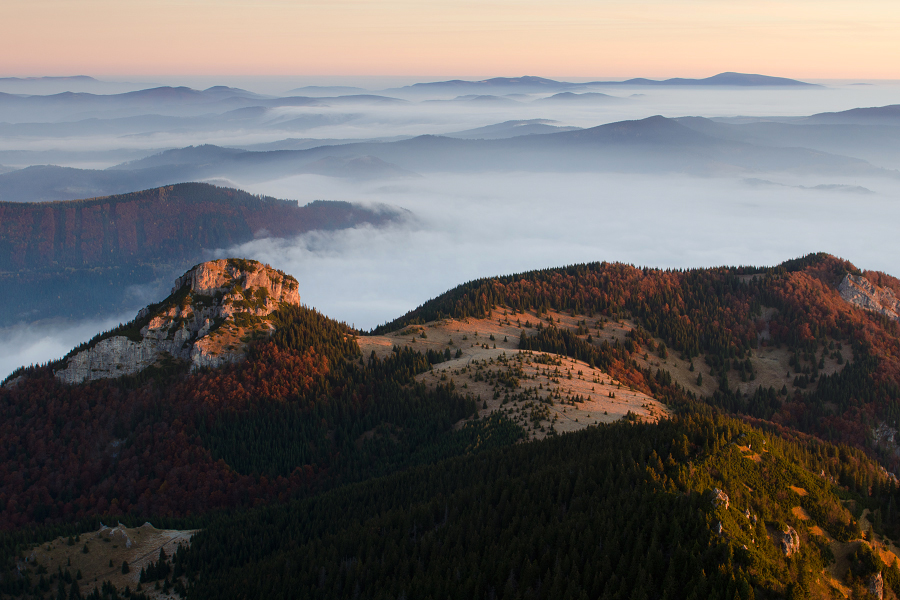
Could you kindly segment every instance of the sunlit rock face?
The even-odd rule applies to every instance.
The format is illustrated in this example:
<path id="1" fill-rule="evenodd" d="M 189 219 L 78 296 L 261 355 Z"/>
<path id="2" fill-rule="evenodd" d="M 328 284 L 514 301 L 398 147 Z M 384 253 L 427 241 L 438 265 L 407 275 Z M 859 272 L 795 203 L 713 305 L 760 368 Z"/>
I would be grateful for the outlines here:
<path id="1" fill-rule="evenodd" d="M 149 367 L 175 361 L 189 361 L 192 369 L 218 366 L 239 361 L 244 357 L 247 335 L 269 335 L 275 329 L 269 317 L 277 309 L 286 305 L 299 305 L 298 281 L 292 277 L 259 262 L 237 259 L 223 259 L 199 264 L 177 279 L 169 297 L 162 302 L 142 309 L 133 321 L 95 339 L 85 347 L 76 349 L 66 358 L 65 367 L 54 374 L 60 381 L 71 384 L 136 374 Z"/>
<path id="2" fill-rule="evenodd" d="M 854 305 L 886 316 L 894 320 L 900 321 L 900 302 L 891 288 L 877 286 L 864 277 L 851 274 L 847 274 L 840 284 L 838 290 L 844 300 Z"/>

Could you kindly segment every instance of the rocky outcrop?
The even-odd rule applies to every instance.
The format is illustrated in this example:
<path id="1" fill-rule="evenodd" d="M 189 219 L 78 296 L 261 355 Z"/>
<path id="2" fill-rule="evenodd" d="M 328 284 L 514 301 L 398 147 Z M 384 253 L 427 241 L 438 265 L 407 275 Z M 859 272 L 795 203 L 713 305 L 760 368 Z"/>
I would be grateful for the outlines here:
<path id="1" fill-rule="evenodd" d="M 864 277 L 856 275 L 847 274 L 838 287 L 841 297 L 850 304 L 884 315 L 896 321 L 900 321 L 900 300 L 896 296 L 894 291 L 888 287 L 880 287 L 872 283 Z"/>
<path id="2" fill-rule="evenodd" d="M 878 572 L 870 577 L 867 588 L 868 589 L 868 593 L 874 596 L 879 600 L 883 600 L 884 596 L 884 583 L 882 573 Z"/>
<path id="3" fill-rule="evenodd" d="M 6 381 L 2 386 L 7 389 L 13 389 L 25 380 L 25 375 L 21 375 Z"/>
<path id="4" fill-rule="evenodd" d="M 170 360 L 190 361 L 192 369 L 217 366 L 238 361 L 244 357 L 245 337 L 251 333 L 267 335 L 274 329 L 267 316 L 283 305 L 300 305 L 297 280 L 259 262 L 236 259 L 224 259 L 200 264 L 177 279 L 169 297 L 161 303 L 141 309 L 134 321 L 95 339 L 85 349 L 77 349 L 67 357 L 66 366 L 55 373 L 58 380 L 71 384 L 136 374 L 153 365 Z"/>
<path id="5" fill-rule="evenodd" d="M 127 549 L 131 549 L 133 541 L 129 536 L 124 526 L 120 522 L 116 527 L 112 528 L 105 526 L 101 521 L 100 528 L 96 533 L 95 538 L 104 540 L 110 542 L 118 542 Z"/>
<path id="6" fill-rule="evenodd" d="M 713 493 L 713 497 L 712 502 L 715 507 L 722 506 L 727 510 L 729 507 L 730 500 L 727 494 L 723 491 L 717 488 L 715 488 L 712 493 Z"/>
<path id="7" fill-rule="evenodd" d="M 172 295 L 187 286 L 193 294 L 210 296 L 220 293 L 230 293 L 233 301 L 238 302 L 241 298 L 237 295 L 241 289 L 246 290 L 252 288 L 265 290 L 264 301 L 261 306 L 253 307 L 255 314 L 269 314 L 282 302 L 293 304 L 299 304 L 298 282 L 293 278 L 254 261 L 235 259 L 223 259 L 198 265 L 177 279 L 172 290 Z"/>
<path id="8" fill-rule="evenodd" d="M 800 551 L 800 539 L 798 534 L 794 528 L 788 525 L 786 529 L 782 533 L 781 548 L 786 557 L 792 556 Z"/>

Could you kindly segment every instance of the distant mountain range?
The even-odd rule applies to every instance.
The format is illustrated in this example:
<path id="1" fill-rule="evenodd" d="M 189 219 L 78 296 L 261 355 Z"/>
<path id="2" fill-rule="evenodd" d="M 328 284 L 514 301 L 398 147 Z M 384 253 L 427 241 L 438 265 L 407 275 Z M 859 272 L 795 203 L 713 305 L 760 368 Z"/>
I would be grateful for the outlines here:
<path id="1" fill-rule="evenodd" d="M 354 94 L 365 94 L 370 91 L 363 88 L 350 86 L 305 86 L 289 90 L 285 95 L 318 96 L 328 96 Z"/>
<path id="2" fill-rule="evenodd" d="M 808 118 L 804 121 L 810 123 L 835 124 L 874 125 L 900 125 L 900 104 L 879 107 L 857 108 L 839 112 L 819 113 Z"/>
<path id="3" fill-rule="evenodd" d="M 531 119 L 529 120 L 513 120 L 493 125 L 445 134 L 446 137 L 462 139 L 503 139 L 525 135 L 531 135 L 553 133 L 581 129 L 577 127 L 555 125 L 556 121 L 545 119 Z"/>
<path id="4" fill-rule="evenodd" d="M 293 90 L 284 97 L 269 96 L 234 87 L 220 86 L 198 89 L 182 86 L 160 86 L 114 93 L 107 92 L 135 85 L 107 82 L 86 78 L 8 79 L 6 87 L 0 80 L 0 137 L 23 139 L 21 144 L 5 146 L 24 150 L 34 138 L 59 139 L 77 137 L 101 138 L 105 149 L 118 137 L 123 145 L 162 149 L 194 142 L 217 141 L 234 132 L 246 139 L 250 132 L 262 134 L 262 139 L 271 139 L 271 132 L 284 132 L 283 138 L 313 137 L 311 130 L 357 122 L 365 123 L 376 111 L 405 106 L 412 102 L 450 102 L 454 110 L 523 110 L 523 114 L 511 114 L 504 118 L 556 116 L 568 106 L 584 109 L 634 100 L 602 93 L 611 86 L 777 86 L 789 90 L 794 80 L 728 73 L 704 79 L 674 79 L 666 80 L 632 79 L 625 82 L 596 82 L 576 83 L 536 77 L 496 78 L 479 81 L 458 80 L 417 84 L 378 93 L 348 86 L 309 86 Z M 0 155 L 0 162 L 27 165 L 41 164 L 21 151 L 14 155 Z M 67 162 L 58 146 L 46 162 L 79 166 Z M 548 108 L 546 114 L 537 114 L 522 105 Z M 395 119 L 397 114 L 389 111 L 387 119 Z M 71 91 L 47 93 L 68 87 Z M 361 132 L 347 137 L 367 137 Z M 327 137 L 338 137 L 332 130 Z"/>
<path id="5" fill-rule="evenodd" d="M 579 93 L 571 92 L 560 92 L 552 96 L 536 100 L 535 102 L 545 104 L 582 104 L 586 103 L 595 104 L 607 104 L 621 102 L 627 102 L 627 99 L 602 93 L 592 92 Z"/>
<path id="6" fill-rule="evenodd" d="M 46 122 L 47 112 L 52 112 L 55 122 L 64 119 L 109 118 L 163 114 L 170 116 L 194 117 L 225 113 L 232 110 L 253 107 L 261 109 L 287 107 L 317 107 L 404 104 L 405 100 L 370 94 L 357 94 L 323 97 L 294 96 L 284 97 L 265 96 L 237 88 L 218 86 L 197 90 L 184 86 L 174 87 L 164 86 L 115 94 L 102 94 L 82 92 L 65 92 L 46 95 L 29 95 L 0 92 L 0 109 L 3 121 L 10 123 L 37 121 Z"/>
<path id="7" fill-rule="evenodd" d="M 674 86 L 724 86 L 747 87 L 822 87 L 815 84 L 808 83 L 793 79 L 754 74 L 748 74 L 732 72 L 725 72 L 706 78 L 699 79 L 683 78 L 673 78 L 662 80 L 655 80 L 643 78 L 635 78 L 623 81 L 596 81 L 586 85 Z"/>
<path id="8" fill-rule="evenodd" d="M 585 172 L 685 173 L 698 175 L 788 172 L 797 174 L 860 175 L 897 177 L 898 172 L 875 166 L 862 159 L 836 154 L 840 142 L 820 134 L 826 149 L 798 148 L 796 133 L 809 133 L 802 126 L 783 124 L 730 125 L 705 119 L 673 119 L 657 116 L 639 120 L 618 122 L 591 128 L 511 137 L 511 132 L 526 126 L 534 134 L 553 126 L 538 122 L 510 122 L 444 136 L 427 135 L 393 142 L 363 142 L 321 146 L 307 149 L 257 152 L 206 145 L 173 150 L 103 170 L 85 170 L 48 166 L 32 167 L 0 175 L 0 201 L 15 202 L 70 199 L 95 195 L 105 195 L 181 182 L 223 180 L 258 182 L 299 174 L 315 174 L 362 179 L 400 177 L 438 171 L 472 172 L 525 170 L 549 172 Z M 814 142 L 814 131 L 807 136 Z"/>
<path id="9" fill-rule="evenodd" d="M 79 75 L 81 76 L 52 76 L 30 77 L 0 77 L 0 84 L 11 83 L 55 82 L 100 82 L 96 79 L 89 76 Z"/>
<path id="10" fill-rule="evenodd" d="M 639 78 L 620 81 L 567 82 L 531 76 L 510 78 L 501 77 L 477 81 L 459 80 L 423 83 L 371 93 L 361 88 L 346 86 L 309 86 L 292 90 L 282 97 L 264 95 L 234 87 L 216 86 L 201 90 L 183 86 L 160 86 L 117 93 L 104 93 L 114 90 L 133 88 L 135 84 L 96 81 L 88 77 L 25 79 L 10 78 L 0 79 L 0 117 L 4 123 L 57 123 L 68 120 L 107 119 L 156 116 L 202 118 L 206 120 L 234 110 L 249 108 L 270 109 L 289 107 L 337 107 L 401 105 L 409 100 L 454 100 L 474 104 L 510 105 L 532 94 L 546 94 L 558 101 L 611 101 L 596 91 L 597 87 L 618 86 L 671 86 L 812 88 L 816 86 L 798 80 L 740 73 L 724 73 L 703 79 L 678 78 L 661 80 Z"/>
<path id="11" fill-rule="evenodd" d="M 675 78 L 663 80 L 655 80 L 643 78 L 635 78 L 622 81 L 598 81 L 579 83 L 560 81 L 533 76 L 513 77 L 500 77 L 476 81 L 466 80 L 453 80 L 437 82 L 419 83 L 404 87 L 385 90 L 384 92 L 407 95 L 482 94 L 537 93 L 558 93 L 564 91 L 584 90 L 596 86 L 720 86 L 743 87 L 820 87 L 815 85 L 792 79 L 762 75 L 727 72 L 701 79 Z"/>
<path id="12" fill-rule="evenodd" d="M 698 117 L 687 117 L 675 119 L 680 124 L 714 137 L 761 146 L 792 147 L 801 147 L 820 152 L 863 159 L 879 167 L 894 169 L 900 168 L 900 118 L 891 119 L 888 111 L 882 113 L 877 109 L 860 109 L 871 113 L 848 111 L 844 113 L 830 113 L 804 118 L 776 121 L 762 119 L 739 123 L 728 120 L 709 119 Z M 884 116 L 883 120 L 867 121 L 867 115 Z"/>
<path id="13" fill-rule="evenodd" d="M 552 93 L 563 88 L 576 87 L 580 84 L 564 82 L 533 76 L 514 77 L 516 78 L 500 77 L 477 81 L 463 80 L 454 80 L 435 82 L 418 83 L 408 86 L 385 90 L 386 93 L 397 92 L 434 94 L 435 93 L 453 93 L 459 95 L 470 93 L 477 94 L 510 93 L 514 92 L 523 93 Z"/>
<path id="14" fill-rule="evenodd" d="M 0 77 L 0 90 L 17 94 L 53 94 L 65 92 L 86 92 L 106 94 L 126 92 L 149 87 L 154 87 L 153 84 L 103 80 L 84 75 L 69 76 L 12 77 Z"/>

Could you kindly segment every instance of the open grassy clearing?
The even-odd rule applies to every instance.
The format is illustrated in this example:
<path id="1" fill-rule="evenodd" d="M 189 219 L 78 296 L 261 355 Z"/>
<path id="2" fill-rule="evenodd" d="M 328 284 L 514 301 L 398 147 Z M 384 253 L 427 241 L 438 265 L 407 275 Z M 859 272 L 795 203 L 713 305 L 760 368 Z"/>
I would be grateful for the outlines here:
<path id="1" fill-rule="evenodd" d="M 197 531 L 187 530 L 159 530 L 146 522 L 142 527 L 128 528 L 122 526 L 102 527 L 97 531 L 70 538 L 61 537 L 35 547 L 26 557 L 26 567 L 36 580 L 43 573 L 69 572 L 78 582 L 82 595 L 89 594 L 95 588 L 99 588 L 106 580 L 122 592 L 127 587 L 134 591 L 137 587 L 141 570 L 159 557 L 160 549 L 164 549 L 168 557 L 173 556 L 179 545 L 190 545 L 191 536 Z M 154 589 L 152 584 L 145 586 L 144 592 L 153 597 L 169 597 Z M 128 564 L 128 573 L 123 572 L 123 563 Z"/>
<path id="2" fill-rule="evenodd" d="M 435 366 L 434 371 L 419 376 L 419 380 L 429 383 L 452 381 L 459 392 L 471 394 L 478 399 L 479 417 L 502 409 L 526 427 L 534 440 L 545 436 L 551 424 L 556 432 L 573 431 L 593 424 L 615 421 L 631 413 L 642 420 L 655 420 L 667 414 L 665 407 L 653 398 L 624 386 L 604 372 L 569 358 L 540 353 L 522 355 L 518 349 L 520 336 L 533 334 L 536 324 L 553 322 L 554 327 L 580 333 L 579 337 L 599 346 L 602 342 L 625 344 L 638 324 L 627 318 L 613 319 L 593 318 L 552 311 L 540 315 L 534 310 L 518 312 L 500 307 L 489 318 L 447 319 L 411 326 L 384 336 L 360 336 L 358 342 L 364 355 L 373 352 L 382 359 L 396 346 L 406 346 L 424 352 L 432 349 L 451 358 Z M 759 387 L 793 391 L 797 372 L 790 364 L 792 356 L 788 349 L 768 346 L 768 324 L 776 312 L 769 308 L 760 317 L 760 345 L 750 356 L 754 376 L 744 381 L 734 376 L 730 384 L 747 396 Z M 681 386 L 699 396 L 710 396 L 720 385 L 716 375 L 701 356 L 689 360 L 665 349 L 662 339 L 655 339 L 644 347 L 638 346 L 632 356 L 640 367 L 668 371 Z M 524 393 L 531 395 L 526 402 L 552 397 L 553 405 L 544 404 L 541 411 L 545 418 L 532 417 L 532 405 L 523 408 L 523 402 L 514 400 L 515 395 Z M 843 368 L 849 359 L 838 360 L 832 352 L 819 357 L 823 364 L 819 374 L 832 374 Z M 517 378 L 517 386 L 498 385 L 498 378 L 508 381 L 510 376 Z"/>

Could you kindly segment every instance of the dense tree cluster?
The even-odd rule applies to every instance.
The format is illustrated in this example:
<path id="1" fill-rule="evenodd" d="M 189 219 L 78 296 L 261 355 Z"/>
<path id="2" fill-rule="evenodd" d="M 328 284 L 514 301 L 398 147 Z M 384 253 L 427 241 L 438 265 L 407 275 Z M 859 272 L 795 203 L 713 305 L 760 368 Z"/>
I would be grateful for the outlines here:
<path id="1" fill-rule="evenodd" d="M 177 561 L 188 579 L 188 598 L 372 597 L 559 598 L 755 598 L 820 595 L 827 590 L 817 573 L 829 560 L 830 550 L 790 508 L 802 505 L 817 523 L 844 541 L 860 535 L 856 524 L 830 482 L 829 475 L 850 467 L 874 477 L 879 469 L 862 454 L 809 439 L 785 439 L 728 418 L 689 417 L 651 425 L 617 424 L 421 467 L 403 474 L 341 488 L 320 496 L 213 520 Z M 788 523 L 802 533 L 801 553 L 788 560 L 781 550 L 778 532 Z M 765 458 L 756 463 L 739 448 L 743 445 L 766 447 Z M 731 498 L 729 509 L 714 502 L 713 488 L 725 489 Z M 790 498 L 790 486 L 802 487 L 807 496 Z"/>
<path id="2" fill-rule="evenodd" d="M 254 195 L 242 191 L 200 183 L 184 183 L 121 195 L 83 200 L 48 202 L 0 202 L 0 270 L 119 266 L 157 262 L 169 263 L 178 258 L 193 259 L 201 249 L 229 247 L 253 239 L 256 232 L 265 231 L 274 236 L 282 237 L 316 229 L 333 229 L 348 224 L 349 203 L 318 202 L 302 207 L 296 202 Z M 364 215 L 376 221 L 389 219 L 391 215 Z"/>
<path id="3" fill-rule="evenodd" d="M 452 431 L 452 425 L 475 411 L 474 400 L 460 396 L 444 385 L 432 390 L 413 382 L 413 376 L 431 368 L 425 356 L 410 350 L 398 351 L 382 361 L 373 356 L 364 361 L 347 328 L 307 308 L 291 307 L 277 315 L 280 327 L 273 339 L 253 346 L 248 361 L 229 367 L 196 373 L 97 381 L 80 387 L 59 384 L 48 367 L 28 370 L 26 379 L 11 389 L 0 387 L 0 527 L 8 529 L 35 523 L 72 521 L 98 514 L 185 516 L 290 497 L 294 494 L 389 471 L 427 456 L 443 456 L 465 451 L 469 443 L 466 432 Z"/>

